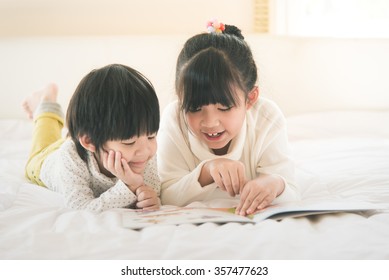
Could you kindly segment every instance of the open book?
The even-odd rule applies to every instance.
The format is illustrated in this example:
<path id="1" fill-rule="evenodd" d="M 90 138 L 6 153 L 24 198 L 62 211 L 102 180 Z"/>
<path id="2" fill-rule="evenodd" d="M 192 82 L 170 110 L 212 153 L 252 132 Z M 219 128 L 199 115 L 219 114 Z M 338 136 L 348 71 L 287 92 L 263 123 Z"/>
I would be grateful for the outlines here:
<path id="1" fill-rule="evenodd" d="M 365 211 L 382 210 L 379 206 L 367 202 L 363 202 L 344 200 L 303 200 L 272 205 L 249 216 L 241 216 L 235 214 L 235 208 L 197 208 L 186 207 L 164 206 L 158 211 L 126 210 L 123 214 L 123 226 L 127 228 L 138 229 L 153 225 L 169 225 L 192 224 L 200 224 L 208 222 L 221 223 L 237 222 L 238 223 L 256 223 L 269 218 L 279 220 L 288 217 L 293 217 L 313 215 L 329 213 L 344 212 L 360 212 Z"/>

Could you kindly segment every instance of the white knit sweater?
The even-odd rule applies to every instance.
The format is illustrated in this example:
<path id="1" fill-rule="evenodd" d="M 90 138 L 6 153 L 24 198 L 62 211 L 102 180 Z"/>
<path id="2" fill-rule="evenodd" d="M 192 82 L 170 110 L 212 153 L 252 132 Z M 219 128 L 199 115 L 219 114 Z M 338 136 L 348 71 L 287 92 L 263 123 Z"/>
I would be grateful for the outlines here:
<path id="1" fill-rule="evenodd" d="M 103 211 L 109 209 L 115 208 L 132 207 L 137 200 L 136 196 L 120 179 L 108 177 L 101 173 L 96 160 L 91 152 L 88 152 L 87 159 L 87 163 L 82 160 L 77 153 L 75 144 L 71 139 L 67 139 L 60 148 L 48 156 L 42 166 L 40 177 L 44 184 L 50 189 L 64 194 L 65 202 L 67 206 L 75 209 L 87 209 L 95 211 Z M 157 171 L 156 160 L 156 156 L 148 162 L 144 175 L 144 183 L 156 190 L 159 196 L 160 190 L 160 182 Z"/>
<path id="2" fill-rule="evenodd" d="M 229 197 L 228 193 L 221 190 L 213 183 L 203 187 L 199 184 L 198 180 L 202 166 L 208 160 L 220 157 L 212 153 L 209 148 L 195 138 L 188 130 L 181 116 L 180 119 L 182 130 L 179 125 L 177 118 L 178 102 L 176 101 L 167 106 L 163 113 L 158 139 L 158 166 L 162 187 L 161 198 L 163 204 L 177 205 L 182 206 L 197 201 L 205 201 L 215 199 L 240 199 Z M 247 179 L 255 179 L 260 173 L 267 174 L 275 174 L 281 176 L 285 182 L 285 190 L 274 202 L 300 199 L 294 184 L 294 163 L 290 157 L 290 153 L 287 135 L 285 118 L 276 104 L 269 100 L 262 98 L 247 112 L 245 121 L 239 134 L 232 142 L 227 155 L 222 157 L 244 162 Z"/>

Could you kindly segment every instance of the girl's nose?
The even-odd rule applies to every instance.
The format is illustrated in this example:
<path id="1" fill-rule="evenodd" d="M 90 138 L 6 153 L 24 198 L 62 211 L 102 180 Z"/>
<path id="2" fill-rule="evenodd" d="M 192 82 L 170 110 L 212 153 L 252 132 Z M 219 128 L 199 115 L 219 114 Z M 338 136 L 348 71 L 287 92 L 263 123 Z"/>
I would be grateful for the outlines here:
<path id="1" fill-rule="evenodd" d="M 210 110 L 204 110 L 201 122 L 201 125 L 205 127 L 214 127 L 219 125 L 220 124 L 219 119 L 217 116 L 217 113 L 209 111 Z"/>

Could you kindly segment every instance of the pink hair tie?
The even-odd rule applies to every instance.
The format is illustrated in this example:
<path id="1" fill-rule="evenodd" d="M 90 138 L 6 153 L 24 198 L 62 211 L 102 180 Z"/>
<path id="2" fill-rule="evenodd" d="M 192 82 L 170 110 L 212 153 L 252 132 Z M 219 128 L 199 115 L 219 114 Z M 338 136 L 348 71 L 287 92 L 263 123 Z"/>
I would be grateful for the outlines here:
<path id="1" fill-rule="evenodd" d="M 223 32 L 225 29 L 225 25 L 217 20 L 215 19 L 214 19 L 207 22 L 207 27 L 208 33 L 214 33 L 218 34 Z"/>

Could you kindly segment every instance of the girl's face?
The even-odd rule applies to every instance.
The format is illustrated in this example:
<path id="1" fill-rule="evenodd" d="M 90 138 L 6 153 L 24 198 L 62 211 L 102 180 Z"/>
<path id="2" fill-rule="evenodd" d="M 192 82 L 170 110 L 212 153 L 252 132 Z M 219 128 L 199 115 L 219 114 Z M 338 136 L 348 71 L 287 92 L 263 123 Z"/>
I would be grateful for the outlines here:
<path id="1" fill-rule="evenodd" d="M 112 150 L 121 153 L 122 158 L 126 160 L 129 166 L 134 173 L 141 174 L 144 172 L 147 163 L 155 154 L 157 149 L 156 134 L 150 135 L 143 135 L 138 137 L 134 137 L 127 140 L 122 140 L 108 141 L 103 145 L 103 150 L 108 151 Z M 101 160 L 98 159 L 100 168 L 102 170 L 104 169 Z M 98 157 L 101 159 L 101 156 Z"/>
<path id="2" fill-rule="evenodd" d="M 250 99 L 252 92 L 249 95 L 249 102 L 246 102 L 243 91 L 238 90 L 239 101 L 239 105 L 231 107 L 227 107 L 220 104 L 213 104 L 205 105 L 185 114 L 187 123 L 191 131 L 198 139 L 204 143 L 217 154 L 221 155 L 227 153 L 230 142 L 237 136 L 241 129 L 246 115 L 246 111 L 254 104 L 258 95 L 258 90 L 256 87 L 256 95 L 255 100 Z"/>

